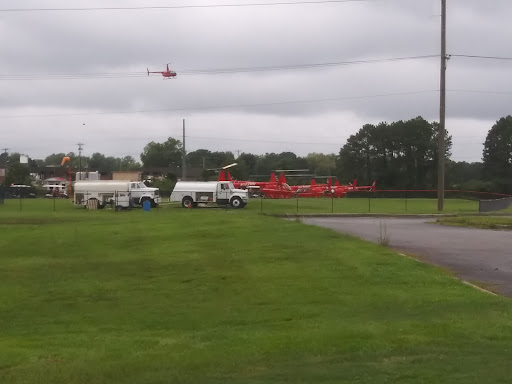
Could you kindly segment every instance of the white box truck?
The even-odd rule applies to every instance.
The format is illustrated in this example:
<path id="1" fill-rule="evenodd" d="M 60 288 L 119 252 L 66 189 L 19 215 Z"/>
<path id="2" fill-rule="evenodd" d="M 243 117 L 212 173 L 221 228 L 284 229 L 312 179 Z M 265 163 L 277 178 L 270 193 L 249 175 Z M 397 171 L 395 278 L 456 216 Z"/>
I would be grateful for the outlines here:
<path id="1" fill-rule="evenodd" d="M 230 205 L 234 208 L 244 208 L 248 201 L 248 191 L 239 189 L 235 189 L 233 183 L 229 181 L 196 182 L 178 181 L 175 186 L 169 200 L 172 202 L 180 202 L 184 208 L 195 207 L 200 203 L 206 204 L 215 203 L 218 205 Z"/>
<path id="2" fill-rule="evenodd" d="M 147 187 L 143 182 L 137 182 L 118 180 L 97 180 L 89 181 L 77 181 L 74 185 L 74 205 L 80 205 L 87 206 L 87 204 L 92 202 L 96 204 L 99 209 L 103 208 L 108 204 L 115 205 L 116 208 L 126 207 L 141 206 L 145 201 L 149 201 L 153 207 L 160 203 L 159 189 Z"/>

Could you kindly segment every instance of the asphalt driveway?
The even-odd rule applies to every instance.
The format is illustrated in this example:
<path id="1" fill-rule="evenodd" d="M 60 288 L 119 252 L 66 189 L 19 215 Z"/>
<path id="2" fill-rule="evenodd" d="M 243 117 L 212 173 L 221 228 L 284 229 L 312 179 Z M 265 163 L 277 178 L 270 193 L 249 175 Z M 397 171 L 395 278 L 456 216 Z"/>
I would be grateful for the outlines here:
<path id="1" fill-rule="evenodd" d="M 304 223 L 332 229 L 370 241 L 379 243 L 380 223 L 384 224 L 390 237 L 390 242 L 389 246 L 395 250 L 412 255 L 421 260 L 440 266 L 448 268 L 458 277 L 469 282 L 480 282 L 485 284 L 489 289 L 512 297 L 512 231 L 499 231 L 469 228 L 451 227 L 432 224 L 433 219 L 417 218 L 368 218 L 353 217 L 349 218 L 303 218 Z"/>

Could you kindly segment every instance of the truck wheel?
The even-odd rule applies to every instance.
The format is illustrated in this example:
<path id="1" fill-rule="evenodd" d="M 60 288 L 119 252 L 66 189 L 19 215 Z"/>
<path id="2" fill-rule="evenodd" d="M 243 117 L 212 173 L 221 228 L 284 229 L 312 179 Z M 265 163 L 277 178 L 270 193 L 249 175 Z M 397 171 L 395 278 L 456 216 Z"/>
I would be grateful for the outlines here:
<path id="1" fill-rule="evenodd" d="M 187 196 L 182 199 L 182 206 L 185 208 L 189 208 L 193 207 L 193 199 L 191 197 Z"/>
<path id="2" fill-rule="evenodd" d="M 243 206 L 243 202 L 241 198 L 239 197 L 233 197 L 230 202 L 231 206 L 234 208 L 242 208 Z"/>

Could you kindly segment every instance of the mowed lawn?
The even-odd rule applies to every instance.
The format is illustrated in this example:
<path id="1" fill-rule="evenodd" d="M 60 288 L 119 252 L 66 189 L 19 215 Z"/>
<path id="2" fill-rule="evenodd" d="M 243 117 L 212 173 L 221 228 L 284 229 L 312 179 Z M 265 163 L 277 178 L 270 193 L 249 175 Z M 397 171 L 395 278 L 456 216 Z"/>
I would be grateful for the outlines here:
<path id="1" fill-rule="evenodd" d="M 57 213 L 35 210 L 18 212 L 11 203 L 0 208 L 0 383 L 110 384 L 115 383 L 431 383 L 508 383 L 512 374 L 512 302 L 508 299 L 489 295 L 458 282 L 443 271 L 403 257 L 387 249 L 297 222 L 262 216 L 251 210 L 181 209 L 123 212 L 74 210 L 62 202 Z"/>
<path id="2" fill-rule="evenodd" d="M 304 198 L 280 199 L 276 200 L 268 199 L 252 199 L 247 207 L 251 210 L 267 213 L 284 214 L 338 213 L 378 213 L 401 214 L 438 214 L 437 199 L 403 198 L 370 198 L 343 198 L 339 199 L 321 198 Z M 478 213 L 479 210 L 478 201 L 459 199 L 445 199 L 445 206 L 444 213 Z"/>
<path id="3" fill-rule="evenodd" d="M 512 217 L 473 216 L 469 216 L 465 217 L 446 217 L 437 219 L 437 223 L 440 224 L 450 226 L 469 227 L 486 229 L 503 230 L 512 230 Z"/>

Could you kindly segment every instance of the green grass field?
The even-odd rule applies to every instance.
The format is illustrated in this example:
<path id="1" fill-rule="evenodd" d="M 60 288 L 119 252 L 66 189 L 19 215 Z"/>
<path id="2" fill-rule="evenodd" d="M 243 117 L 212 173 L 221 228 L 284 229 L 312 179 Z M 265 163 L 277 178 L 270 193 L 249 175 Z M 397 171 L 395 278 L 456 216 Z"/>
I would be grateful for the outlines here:
<path id="1" fill-rule="evenodd" d="M 376 198 L 344 198 L 340 199 L 318 198 L 304 199 L 287 199 L 277 200 L 263 199 L 265 200 L 256 199 L 252 200 L 249 209 L 261 211 L 265 213 L 285 214 L 290 214 L 297 213 L 301 214 L 322 213 L 379 213 L 402 214 L 408 213 L 413 214 L 429 214 L 438 213 L 437 204 L 437 199 L 408 199 Z M 457 199 L 445 199 L 445 213 L 478 213 L 478 202 L 476 201 Z"/>
<path id="2" fill-rule="evenodd" d="M 284 214 L 341 213 L 362 213 L 419 214 L 431 214 L 438 213 L 436 199 L 355 198 L 330 199 L 326 198 L 278 199 L 280 200 L 253 198 L 245 209 L 252 212 L 261 212 L 269 214 Z M 72 207 L 68 200 L 40 199 L 26 199 L 21 201 L 17 200 L 6 200 L 6 206 L 1 209 L 12 211 L 31 213 L 44 212 L 62 212 L 69 211 Z M 455 199 L 445 199 L 445 213 L 478 213 L 478 201 Z M 170 206 L 178 208 L 180 204 L 174 203 Z"/>
<path id="3" fill-rule="evenodd" d="M 512 230 L 512 217 L 477 217 L 469 216 L 467 217 L 453 217 L 437 219 L 436 222 L 439 224 L 451 226 L 469 227 L 486 229 L 505 230 Z"/>
<path id="4" fill-rule="evenodd" d="M 223 383 L 509 383 L 512 372 L 512 304 L 509 299 L 492 296 L 462 284 L 443 271 L 400 256 L 390 250 L 323 229 L 256 214 L 258 210 L 186 209 L 135 210 L 130 212 L 92 211 L 71 208 L 68 201 L 57 201 L 56 213 L 47 209 L 53 201 L 27 201 L 21 212 L 12 201 L 0 208 L 0 384 Z"/>

